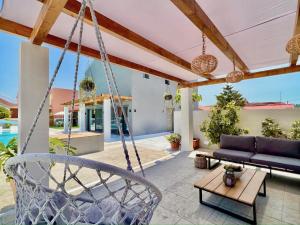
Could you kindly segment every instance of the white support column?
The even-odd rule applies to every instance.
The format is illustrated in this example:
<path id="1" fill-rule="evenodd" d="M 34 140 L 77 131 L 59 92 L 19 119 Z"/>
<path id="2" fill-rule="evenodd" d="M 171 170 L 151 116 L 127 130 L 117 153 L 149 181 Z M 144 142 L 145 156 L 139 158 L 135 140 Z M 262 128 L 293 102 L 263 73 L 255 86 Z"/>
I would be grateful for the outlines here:
<path id="1" fill-rule="evenodd" d="M 48 48 L 42 47 L 25 42 L 21 44 L 20 55 L 20 68 L 19 83 L 18 104 L 19 148 L 20 150 L 23 145 L 36 115 L 41 102 L 49 85 L 49 52 Z M 47 153 L 49 150 L 49 99 L 43 109 L 36 127 L 27 148 L 26 153 L 36 153 L 40 152 Z"/>
<path id="2" fill-rule="evenodd" d="M 68 133 L 69 123 L 69 108 L 68 106 L 64 106 L 64 133 Z"/>
<path id="3" fill-rule="evenodd" d="M 104 131 L 104 138 L 107 139 L 111 138 L 111 100 L 109 99 L 105 99 L 103 103 L 103 115 Z"/>
<path id="4" fill-rule="evenodd" d="M 181 150 L 185 151 L 189 151 L 193 149 L 192 147 L 193 145 L 193 110 L 192 93 L 192 89 L 190 88 L 182 88 L 181 91 L 181 133 L 182 137 L 181 146 Z"/>
<path id="5" fill-rule="evenodd" d="M 20 53 L 20 59 L 18 103 L 18 125 L 19 134 L 18 149 L 21 150 L 21 148 L 24 144 L 30 129 L 38 111 L 40 104 L 43 99 L 49 84 L 49 52 L 48 48 L 42 47 L 25 42 L 21 44 Z M 25 153 L 49 153 L 49 99 L 48 99 L 42 111 L 37 124 L 29 142 Z M 43 171 L 36 165 L 27 164 L 29 168 L 31 175 L 37 179 L 39 179 L 43 176 L 45 176 Z M 42 182 L 47 185 L 49 180 L 46 177 Z"/>
<path id="6" fill-rule="evenodd" d="M 82 132 L 86 131 L 86 108 L 84 103 L 80 103 L 79 106 L 78 118 L 79 122 L 79 130 Z"/>

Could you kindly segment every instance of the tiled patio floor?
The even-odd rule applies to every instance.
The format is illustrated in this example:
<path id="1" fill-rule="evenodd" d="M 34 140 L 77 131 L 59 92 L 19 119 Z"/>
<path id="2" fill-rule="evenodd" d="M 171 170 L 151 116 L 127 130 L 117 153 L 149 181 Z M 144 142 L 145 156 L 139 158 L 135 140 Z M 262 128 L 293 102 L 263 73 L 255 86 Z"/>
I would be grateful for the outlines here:
<path id="1" fill-rule="evenodd" d="M 194 168 L 193 163 L 193 159 L 189 157 L 189 153 L 183 152 L 171 159 L 157 164 L 157 165 L 146 170 L 147 178 L 157 185 L 163 193 L 163 199 L 157 209 L 151 222 L 153 224 L 245 224 L 244 222 L 199 204 L 198 190 L 193 188 L 193 183 L 209 172 L 208 170 L 203 170 Z M 267 177 L 267 197 L 258 196 L 257 201 L 257 210 L 258 224 L 300 224 L 300 176 L 291 175 L 286 173 L 277 174 L 276 171 L 272 178 Z M 246 215 L 252 215 L 252 210 L 251 208 L 204 192 L 204 200 L 211 201 L 236 212 Z"/>

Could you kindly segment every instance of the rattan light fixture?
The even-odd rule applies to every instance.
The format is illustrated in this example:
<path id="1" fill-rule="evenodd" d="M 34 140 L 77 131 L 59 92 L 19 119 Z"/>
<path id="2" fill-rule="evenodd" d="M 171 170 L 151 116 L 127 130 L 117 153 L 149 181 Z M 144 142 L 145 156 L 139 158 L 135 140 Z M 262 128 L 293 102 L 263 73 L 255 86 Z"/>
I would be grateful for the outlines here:
<path id="1" fill-rule="evenodd" d="M 293 54 L 300 55 L 300 34 L 293 36 L 288 42 L 286 46 L 286 51 L 291 54 Z"/>
<path id="2" fill-rule="evenodd" d="M 231 83 L 235 83 L 239 82 L 244 79 L 244 72 L 242 71 L 236 71 L 235 68 L 235 60 L 233 57 L 233 71 L 229 73 L 228 74 L 226 77 L 226 82 Z"/>
<path id="3" fill-rule="evenodd" d="M 202 45 L 202 55 L 198 56 L 192 60 L 191 67 L 192 71 L 195 73 L 200 75 L 205 74 L 209 74 L 215 70 L 217 66 L 218 62 L 216 57 L 215 56 L 206 54 L 205 36 L 202 32 L 202 40 L 203 38 Z"/>

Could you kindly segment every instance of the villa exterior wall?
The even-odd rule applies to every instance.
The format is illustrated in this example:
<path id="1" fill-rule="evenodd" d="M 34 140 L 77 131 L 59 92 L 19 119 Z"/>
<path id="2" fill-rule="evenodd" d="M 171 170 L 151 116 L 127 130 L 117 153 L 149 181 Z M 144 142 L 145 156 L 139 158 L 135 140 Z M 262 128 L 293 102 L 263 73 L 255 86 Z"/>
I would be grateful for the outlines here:
<path id="1" fill-rule="evenodd" d="M 270 117 L 276 120 L 284 130 L 288 131 L 291 127 L 291 124 L 296 120 L 300 120 L 300 108 L 296 108 L 292 109 L 282 109 L 260 110 L 241 110 L 240 117 L 240 127 L 245 128 L 249 130 L 249 135 L 257 136 L 261 135 L 261 123 L 265 118 Z M 202 147 L 207 147 L 208 142 L 206 138 L 200 130 L 200 126 L 204 120 L 208 118 L 209 111 L 202 110 L 198 110 L 193 112 L 194 120 L 194 126 L 193 124 L 194 132 L 194 137 L 200 138 Z M 174 114 L 174 133 L 180 133 L 181 127 L 181 112 L 177 110 Z"/>
<path id="2" fill-rule="evenodd" d="M 166 91 L 166 87 L 165 80 L 154 76 L 150 76 L 149 79 L 144 78 L 142 73 L 136 73 L 132 78 L 132 104 L 131 115 L 134 135 L 142 135 L 146 134 L 157 133 L 167 131 L 172 129 L 172 118 L 169 119 L 165 108 L 165 104 L 163 96 Z M 177 84 L 170 81 L 169 90 L 174 95 L 176 91 Z"/>
<path id="3" fill-rule="evenodd" d="M 120 95 L 127 96 L 132 96 L 132 100 L 128 110 L 128 118 L 132 127 L 134 135 L 139 135 L 150 134 L 172 130 L 172 124 L 173 120 L 172 117 L 168 117 L 168 113 L 166 112 L 164 99 L 163 97 L 167 87 L 165 83 L 165 79 L 160 78 L 149 74 L 149 79 L 144 78 L 144 73 L 125 68 L 119 66 L 113 65 L 113 71 L 114 71 Z M 97 94 L 108 94 L 108 89 L 103 68 L 102 63 L 98 61 L 93 61 L 93 62 L 86 71 L 86 76 L 92 75 L 97 87 Z M 177 83 L 170 81 L 169 90 L 173 95 L 176 93 Z"/>

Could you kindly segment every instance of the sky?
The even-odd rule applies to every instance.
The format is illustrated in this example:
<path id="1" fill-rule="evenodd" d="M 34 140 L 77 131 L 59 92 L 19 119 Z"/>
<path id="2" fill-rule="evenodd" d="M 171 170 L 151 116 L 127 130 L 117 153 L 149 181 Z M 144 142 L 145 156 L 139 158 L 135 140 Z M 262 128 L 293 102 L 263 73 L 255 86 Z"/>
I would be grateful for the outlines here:
<path id="1" fill-rule="evenodd" d="M 300 73 L 292 73 L 294 74 L 276 76 L 258 79 L 246 80 L 236 84 L 233 84 L 234 88 L 239 91 L 249 102 L 254 102 L 277 101 L 288 102 L 296 104 L 300 104 Z M 21 43 L 26 40 L 23 38 L 12 35 L 6 33 L 0 32 L 0 97 L 5 98 L 8 100 L 15 101 L 18 90 L 19 64 L 19 51 Z M 68 52 L 66 55 L 55 83 L 54 82 L 54 87 L 67 88 L 71 89 L 73 86 L 74 68 L 75 66 L 76 54 Z M 219 84 L 217 85 L 204 86 L 199 88 L 199 92 L 203 98 L 201 105 L 211 105 L 215 103 L 215 96 L 220 93 L 224 84 Z M 49 47 L 50 62 L 49 75 L 51 77 L 61 53 L 61 49 L 46 45 Z M 79 70 L 79 80 L 83 78 L 85 71 L 92 60 L 82 55 Z"/>

